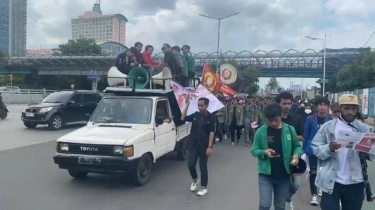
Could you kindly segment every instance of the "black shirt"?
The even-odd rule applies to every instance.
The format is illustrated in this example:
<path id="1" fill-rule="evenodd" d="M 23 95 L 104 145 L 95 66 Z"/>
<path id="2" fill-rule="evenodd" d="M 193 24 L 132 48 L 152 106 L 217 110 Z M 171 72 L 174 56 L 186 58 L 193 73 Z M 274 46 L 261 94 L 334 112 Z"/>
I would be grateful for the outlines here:
<path id="1" fill-rule="evenodd" d="M 271 169 L 271 177 L 278 178 L 284 178 L 288 176 L 288 174 L 285 168 L 284 164 L 282 146 L 282 128 L 278 129 L 273 128 L 268 126 L 267 130 L 268 144 L 268 148 L 274 150 L 279 157 L 271 158 L 270 157 Z"/>
<path id="2" fill-rule="evenodd" d="M 318 127 L 319 129 L 324 123 L 324 121 L 325 117 L 317 117 L 317 121 Z"/>
<path id="3" fill-rule="evenodd" d="M 115 65 L 119 71 L 125 74 L 129 74 L 130 70 L 134 67 L 131 66 L 131 59 L 128 58 L 126 54 L 126 52 L 122 52 L 124 53 L 120 53 L 116 59 L 115 64 Z"/>
<path id="4" fill-rule="evenodd" d="M 193 148 L 207 148 L 209 143 L 209 135 L 211 132 L 215 132 L 216 117 L 212 114 L 208 112 L 207 113 L 206 115 L 197 112 L 194 113 L 188 116 L 186 116 L 184 120 L 188 122 L 192 122 L 192 126 L 190 135 L 188 145 L 187 144 L 188 149 Z"/>
<path id="5" fill-rule="evenodd" d="M 292 113 L 293 114 L 289 114 L 287 118 L 283 118 L 282 116 L 282 121 L 287 124 L 291 125 L 295 130 L 297 134 L 302 136 L 303 135 L 304 123 L 305 122 L 302 122 L 301 118 L 298 114 Z"/>

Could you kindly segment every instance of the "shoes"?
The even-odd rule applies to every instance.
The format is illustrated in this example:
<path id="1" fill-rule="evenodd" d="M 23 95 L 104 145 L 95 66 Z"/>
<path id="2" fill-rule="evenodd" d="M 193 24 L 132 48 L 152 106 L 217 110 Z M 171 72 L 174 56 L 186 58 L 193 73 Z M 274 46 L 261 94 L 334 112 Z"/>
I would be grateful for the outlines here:
<path id="1" fill-rule="evenodd" d="M 190 189 L 193 193 L 194 192 L 198 189 L 199 181 L 200 181 L 198 178 L 197 180 L 192 182 Z"/>
<path id="2" fill-rule="evenodd" d="M 207 194 L 208 192 L 208 190 L 206 189 L 201 189 L 197 192 L 197 196 L 203 196 Z"/>
<path id="3" fill-rule="evenodd" d="M 291 202 L 286 202 L 285 210 L 294 210 L 293 203 Z"/>
<path id="4" fill-rule="evenodd" d="M 235 145 L 235 143 L 233 142 L 231 144 L 233 148 Z"/>
<path id="5" fill-rule="evenodd" d="M 313 195 L 312 198 L 312 200 L 310 202 L 311 205 L 316 206 L 319 204 L 318 201 L 318 196 L 317 195 Z"/>

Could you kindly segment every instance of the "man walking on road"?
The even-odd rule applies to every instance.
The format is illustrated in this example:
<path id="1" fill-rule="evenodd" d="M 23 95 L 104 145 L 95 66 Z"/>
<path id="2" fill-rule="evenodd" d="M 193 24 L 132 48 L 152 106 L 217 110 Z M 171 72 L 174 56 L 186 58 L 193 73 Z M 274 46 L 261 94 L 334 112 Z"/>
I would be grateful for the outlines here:
<path id="1" fill-rule="evenodd" d="M 214 138 L 216 118 L 214 115 L 207 111 L 209 104 L 209 99 L 203 98 L 198 99 L 198 111 L 186 117 L 190 102 L 189 95 L 186 99 L 186 106 L 182 113 L 181 120 L 185 121 L 192 122 L 191 132 L 187 143 L 188 155 L 188 168 L 193 181 L 190 188 L 191 191 L 194 192 L 198 189 L 199 181 L 196 169 L 196 164 L 199 158 L 199 163 L 201 175 L 201 187 L 197 194 L 199 196 L 203 196 L 207 194 L 208 176 L 208 171 L 207 167 L 208 157 L 212 155 L 212 147 Z"/>
<path id="2" fill-rule="evenodd" d="M 291 111 L 293 100 L 293 95 L 289 92 L 280 92 L 282 93 L 278 94 L 275 100 L 280 105 L 282 109 L 282 121 L 287 124 L 291 125 L 295 130 L 299 141 L 303 141 L 304 140 L 303 135 L 304 121 L 303 123 L 299 115 L 295 113 L 291 113 Z M 288 197 L 286 201 L 286 210 L 292 210 L 294 209 L 292 201 L 292 196 L 296 193 L 299 188 L 299 180 L 297 176 L 292 175 L 290 183 L 290 192 Z"/>
<path id="3" fill-rule="evenodd" d="M 268 210 L 271 208 L 272 200 L 272 193 L 274 196 L 274 204 L 275 210 L 285 210 L 286 204 L 285 200 L 288 198 L 289 193 L 291 174 L 291 167 L 298 164 L 301 153 L 301 147 L 297 137 L 297 135 L 293 127 L 281 121 L 281 105 L 274 103 L 265 107 L 264 112 L 267 124 L 261 126 L 256 132 L 251 153 L 254 157 L 258 158 L 259 188 L 260 201 L 259 206 L 259 210 Z"/>

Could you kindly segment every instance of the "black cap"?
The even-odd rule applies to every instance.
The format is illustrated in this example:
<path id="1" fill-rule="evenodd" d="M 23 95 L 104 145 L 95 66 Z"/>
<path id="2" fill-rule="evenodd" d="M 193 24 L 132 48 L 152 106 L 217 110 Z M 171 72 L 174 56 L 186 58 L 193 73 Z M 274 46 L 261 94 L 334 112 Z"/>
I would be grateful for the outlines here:
<path id="1" fill-rule="evenodd" d="M 306 171 L 307 167 L 307 165 L 305 161 L 303 159 L 299 158 L 298 164 L 295 166 L 291 166 L 291 173 L 294 174 L 302 174 Z"/>

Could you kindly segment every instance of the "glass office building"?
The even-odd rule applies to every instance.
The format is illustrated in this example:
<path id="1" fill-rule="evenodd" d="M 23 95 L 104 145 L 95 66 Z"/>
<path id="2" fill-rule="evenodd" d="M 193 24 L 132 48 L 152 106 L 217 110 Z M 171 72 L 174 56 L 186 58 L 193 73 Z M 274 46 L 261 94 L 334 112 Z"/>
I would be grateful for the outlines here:
<path id="1" fill-rule="evenodd" d="M 27 0 L 0 0 L 0 51 L 4 53 L 8 54 L 12 56 L 21 56 L 25 55 L 26 51 L 26 37 L 27 15 Z"/>

